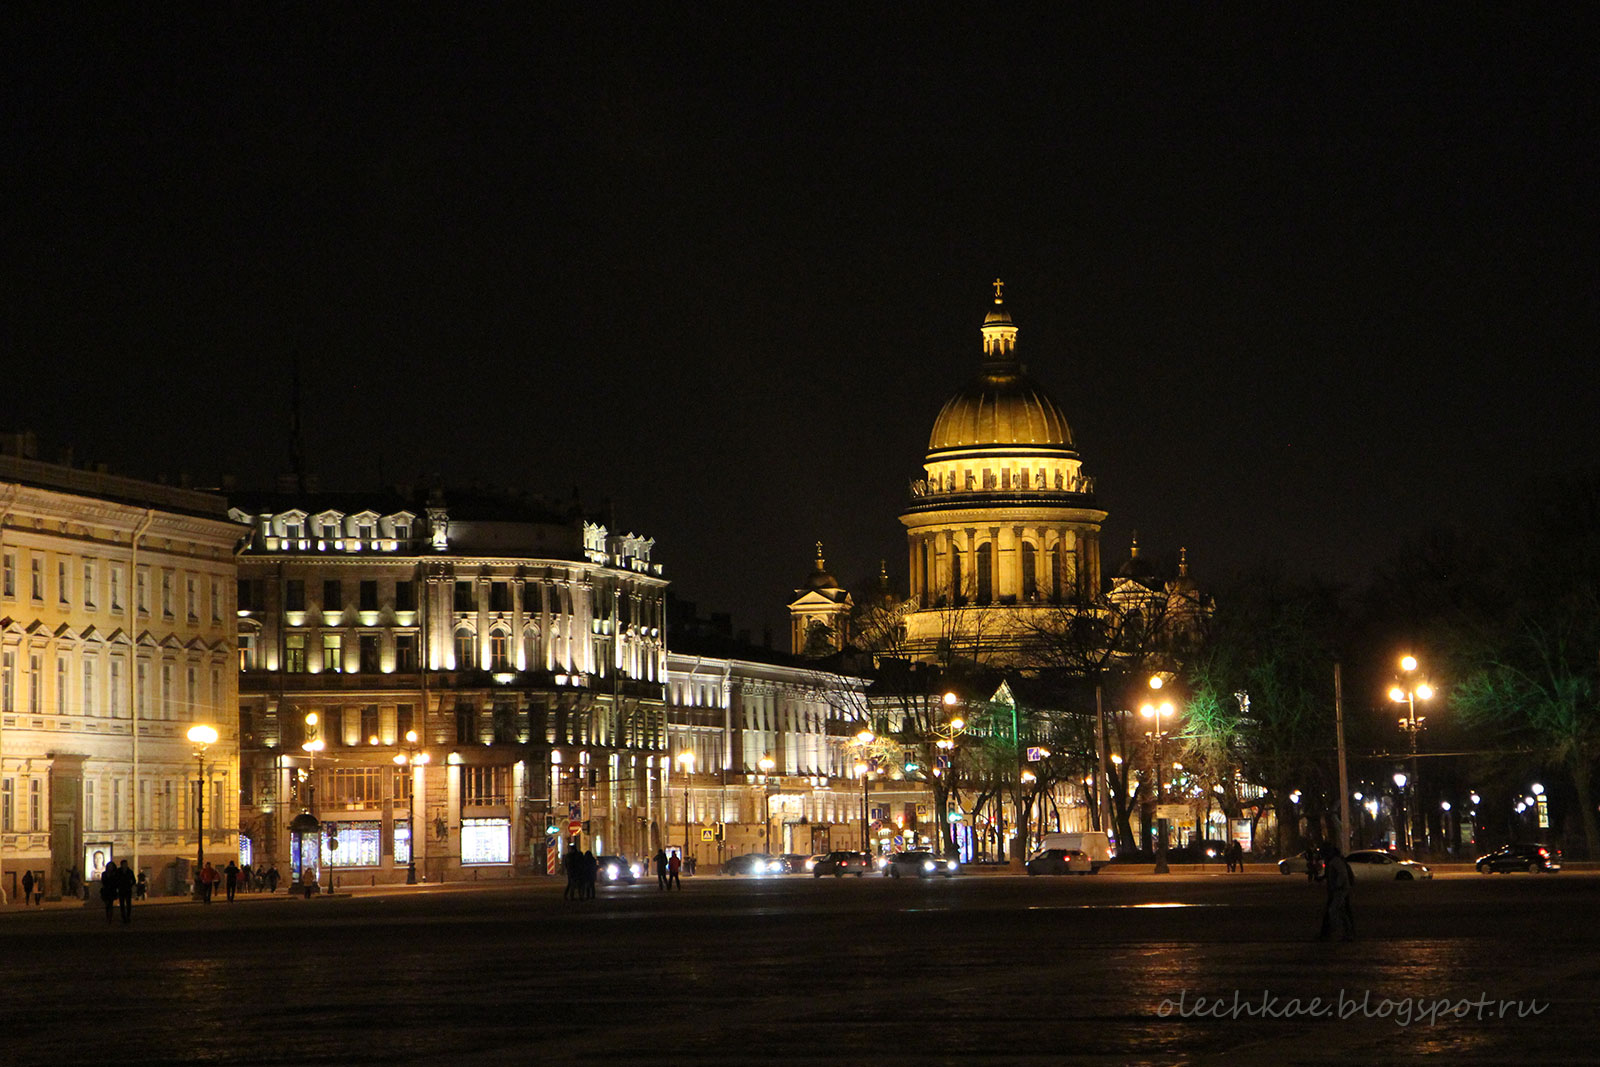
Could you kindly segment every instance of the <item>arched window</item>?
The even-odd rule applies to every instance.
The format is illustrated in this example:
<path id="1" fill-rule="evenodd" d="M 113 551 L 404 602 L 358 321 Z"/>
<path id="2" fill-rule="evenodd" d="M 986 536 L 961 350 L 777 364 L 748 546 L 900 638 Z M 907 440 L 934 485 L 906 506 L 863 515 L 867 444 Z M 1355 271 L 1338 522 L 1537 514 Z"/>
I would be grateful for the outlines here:
<path id="1" fill-rule="evenodd" d="M 475 641 L 473 633 L 468 629 L 464 627 L 456 630 L 454 637 L 455 655 L 455 670 L 473 670 L 478 668 L 477 658 L 475 654 Z"/>
<path id="2" fill-rule="evenodd" d="M 963 603 L 962 590 L 962 577 L 961 554 L 959 547 L 952 540 L 951 547 L 951 557 L 950 570 L 951 584 L 950 597 L 953 604 Z"/>
<path id="3" fill-rule="evenodd" d="M 490 655 L 491 669 L 497 671 L 507 671 L 511 669 L 509 638 L 507 631 L 499 628 L 491 629 L 490 640 Z"/>
<path id="4" fill-rule="evenodd" d="M 1051 599 L 1058 602 L 1062 599 L 1063 591 L 1063 551 L 1061 543 L 1057 542 L 1051 549 L 1051 574 L 1050 579 Z"/>
<path id="5" fill-rule="evenodd" d="M 1031 542 L 1023 542 L 1021 549 L 1021 595 L 1025 601 L 1034 601 L 1038 598 L 1036 548 Z"/>
<path id="6" fill-rule="evenodd" d="M 976 573 L 977 601 L 981 604 L 990 604 L 993 600 L 992 576 L 993 544 L 985 541 L 977 550 Z"/>

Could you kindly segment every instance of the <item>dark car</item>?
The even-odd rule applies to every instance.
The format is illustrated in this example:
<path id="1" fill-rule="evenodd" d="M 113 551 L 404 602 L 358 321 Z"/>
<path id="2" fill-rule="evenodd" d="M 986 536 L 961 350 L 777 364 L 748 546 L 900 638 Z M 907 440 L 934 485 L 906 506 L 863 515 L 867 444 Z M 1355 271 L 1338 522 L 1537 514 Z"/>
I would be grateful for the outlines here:
<path id="1" fill-rule="evenodd" d="M 1048 849 L 1040 852 L 1026 862 L 1025 869 L 1029 876 L 1046 875 L 1089 874 L 1093 867 L 1088 855 L 1079 849 Z"/>
<path id="2" fill-rule="evenodd" d="M 1561 851 L 1542 843 L 1507 845 L 1477 860 L 1475 866 L 1480 873 L 1503 873 L 1511 871 L 1526 871 L 1530 873 L 1560 871 Z"/>
<path id="3" fill-rule="evenodd" d="M 722 866 L 722 872 L 729 875 L 748 875 L 763 876 L 776 873 L 781 873 L 782 867 L 778 859 L 766 853 L 749 853 L 730 858 Z"/>
<path id="4" fill-rule="evenodd" d="M 780 865 L 781 873 L 790 874 L 806 873 L 809 869 L 807 865 L 811 857 L 803 854 L 782 854 L 775 858 Z"/>
<path id="5" fill-rule="evenodd" d="M 826 874 L 831 874 L 838 878 L 846 874 L 853 874 L 857 877 L 863 876 L 871 868 L 871 862 L 866 853 L 857 851 L 832 851 L 817 860 L 812 869 L 813 876 L 819 878 Z"/>
<path id="6" fill-rule="evenodd" d="M 952 858 L 937 856 L 925 849 L 892 854 L 880 862 L 884 875 L 891 878 L 910 877 L 952 877 L 959 869 L 959 862 Z"/>
<path id="7" fill-rule="evenodd" d="M 599 856 L 597 860 L 597 882 L 612 884 L 634 884 L 644 873 L 643 865 L 635 863 L 622 856 Z"/>

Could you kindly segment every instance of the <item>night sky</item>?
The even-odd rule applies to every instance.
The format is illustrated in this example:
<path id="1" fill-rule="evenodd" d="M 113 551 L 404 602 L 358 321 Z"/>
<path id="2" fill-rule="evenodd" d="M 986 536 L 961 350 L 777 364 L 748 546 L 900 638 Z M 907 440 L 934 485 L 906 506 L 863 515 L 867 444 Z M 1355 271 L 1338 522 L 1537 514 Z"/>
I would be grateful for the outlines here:
<path id="1" fill-rule="evenodd" d="M 503 5 L 475 14 L 405 7 L 124 7 L 119 14 L 0 16 L 4 282 L 0 335 L 10 373 L 0 422 L 128 474 L 264 483 L 288 468 L 291 361 L 301 359 L 308 466 L 331 489 L 399 481 L 504 484 L 614 510 L 621 525 L 651 535 L 678 593 L 753 629 L 777 628 L 820 538 L 835 574 L 852 583 L 884 560 L 904 588 L 903 506 L 939 405 L 978 368 L 980 322 L 1000 276 L 1026 363 L 1063 406 L 1109 519 L 1104 557 L 1115 568 L 1135 527 L 1148 554 L 1170 559 L 1183 544 L 1202 584 L 1270 562 L 1357 583 L 1405 537 L 1439 522 L 1468 522 L 1515 550 L 1518 496 L 1534 475 L 1595 464 L 1599 128 L 1595 28 L 1580 7 L 1363 5 L 1360 10 L 1174 5 L 1130 17 L 1096 5 L 1010 6 L 952 21 L 914 5 Z"/>

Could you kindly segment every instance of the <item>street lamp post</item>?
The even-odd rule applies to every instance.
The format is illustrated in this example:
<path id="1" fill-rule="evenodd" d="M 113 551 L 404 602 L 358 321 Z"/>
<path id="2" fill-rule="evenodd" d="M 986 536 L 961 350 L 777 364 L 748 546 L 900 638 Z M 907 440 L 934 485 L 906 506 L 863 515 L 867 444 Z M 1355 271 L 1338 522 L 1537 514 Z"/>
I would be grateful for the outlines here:
<path id="1" fill-rule="evenodd" d="M 940 753 L 938 759 L 941 766 L 936 764 L 933 773 L 938 777 L 944 770 L 953 770 L 956 739 L 965 729 L 966 723 L 960 715 L 952 714 L 944 729 L 939 731 L 935 744 Z M 949 792 L 954 788 L 953 784 L 946 787 L 945 797 L 941 800 L 940 809 L 937 813 L 937 821 L 943 828 L 942 850 L 949 849 L 959 852 L 949 824 L 948 801 Z M 943 696 L 943 705 L 953 711 L 959 702 L 958 696 L 952 692 L 946 692 Z"/>
<path id="2" fill-rule="evenodd" d="M 692 751 L 683 751 L 675 759 L 685 776 L 684 787 L 684 843 L 682 860 L 686 861 L 689 854 L 690 836 L 690 775 L 692 775 L 696 757 Z"/>
<path id="3" fill-rule="evenodd" d="M 770 756 L 765 756 L 757 763 L 763 775 L 764 808 L 763 837 L 766 844 L 765 852 L 773 854 L 770 817 L 771 783 L 769 779 L 777 764 Z"/>
<path id="4" fill-rule="evenodd" d="M 407 768 L 411 775 L 408 791 L 408 868 L 406 885 L 417 885 L 415 845 L 417 839 L 416 812 L 416 768 L 430 763 L 430 755 L 417 745 L 418 737 L 415 731 L 407 731 L 403 751 L 394 755 L 394 762 L 399 766 Z"/>
<path id="5" fill-rule="evenodd" d="M 1164 737 L 1163 716 L 1169 719 L 1176 712 L 1171 701 L 1163 701 L 1159 704 L 1147 703 L 1141 707 L 1141 716 L 1153 720 L 1154 758 L 1156 779 L 1157 857 L 1154 874 L 1169 874 L 1167 855 L 1168 824 L 1160 811 L 1164 800 L 1164 790 L 1162 772 L 1162 742 Z M 1151 690 L 1160 690 L 1164 684 L 1161 676 L 1153 676 L 1148 680 Z"/>
<path id="6" fill-rule="evenodd" d="M 197 764 L 196 792 L 197 814 L 196 824 L 197 838 L 197 853 L 195 887 L 194 892 L 197 899 L 203 895 L 201 878 L 204 867 L 204 758 L 208 747 L 217 741 L 219 735 L 215 728 L 204 724 L 197 724 L 187 731 L 187 739 L 194 745 Z"/>
<path id="7" fill-rule="evenodd" d="M 871 763 L 867 756 L 867 748 L 876 738 L 872 730 L 864 728 L 856 736 L 856 741 L 862 748 L 862 758 L 854 765 L 862 781 L 861 836 L 862 851 L 871 854 L 868 842 L 869 790 Z"/>
<path id="8" fill-rule="evenodd" d="M 320 819 L 317 813 L 318 803 L 315 772 L 315 755 L 324 749 L 325 743 L 317 729 L 320 721 L 316 712 L 310 712 L 304 717 L 309 738 L 302 743 L 302 749 L 307 752 L 309 760 L 308 776 L 310 797 L 308 807 L 313 818 L 319 820 L 317 858 L 319 865 L 321 860 Z M 304 860 L 302 851 L 302 866 L 301 877 L 304 881 Z M 330 895 L 332 890 L 330 870 Z M 307 891 L 308 900 L 310 891 L 308 886 Z"/>
<path id="9" fill-rule="evenodd" d="M 1396 797 L 1397 803 L 1400 807 L 1400 817 L 1395 820 L 1399 835 L 1399 843 L 1404 850 L 1409 850 L 1408 837 L 1409 833 L 1408 818 L 1409 813 L 1406 809 L 1405 792 L 1409 777 L 1403 772 L 1397 772 L 1392 776 L 1397 790 Z"/>
<path id="10" fill-rule="evenodd" d="M 1416 715 L 1416 700 L 1431 700 L 1435 689 L 1425 680 L 1414 680 L 1419 663 L 1414 656 L 1406 655 L 1398 662 L 1405 676 L 1389 690 L 1390 700 L 1407 705 L 1407 714 L 1399 719 L 1399 727 L 1408 734 L 1412 764 L 1410 779 L 1412 794 L 1411 815 L 1417 822 L 1416 830 L 1421 832 L 1411 834 L 1411 850 L 1415 850 L 1418 836 L 1426 841 L 1426 829 L 1419 799 L 1419 771 L 1418 744 L 1420 730 L 1424 728 L 1425 716 Z"/>

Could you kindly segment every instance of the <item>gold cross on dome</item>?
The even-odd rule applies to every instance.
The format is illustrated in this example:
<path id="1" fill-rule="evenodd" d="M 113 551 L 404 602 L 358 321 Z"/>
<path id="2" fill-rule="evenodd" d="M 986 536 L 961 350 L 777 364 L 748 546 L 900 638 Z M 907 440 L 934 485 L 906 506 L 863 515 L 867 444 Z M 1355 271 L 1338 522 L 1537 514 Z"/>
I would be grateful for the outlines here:
<path id="1" fill-rule="evenodd" d="M 995 291 L 995 301 L 997 304 L 1002 302 L 1002 292 L 1003 282 L 997 278 L 994 283 Z"/>

